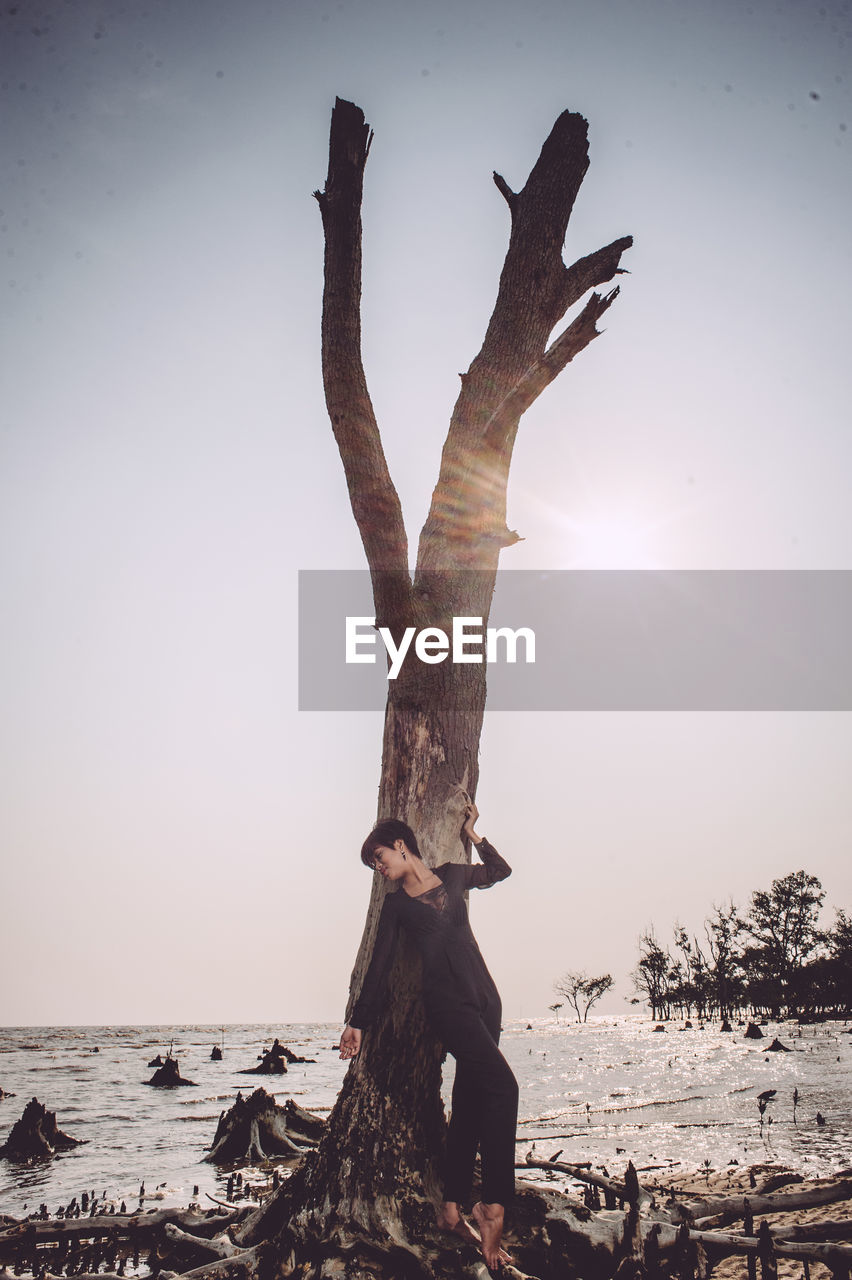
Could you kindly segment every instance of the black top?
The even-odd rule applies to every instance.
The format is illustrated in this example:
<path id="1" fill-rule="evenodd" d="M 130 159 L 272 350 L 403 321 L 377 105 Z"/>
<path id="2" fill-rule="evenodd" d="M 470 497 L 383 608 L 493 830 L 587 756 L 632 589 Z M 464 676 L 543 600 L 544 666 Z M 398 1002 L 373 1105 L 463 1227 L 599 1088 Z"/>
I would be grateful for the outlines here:
<path id="1" fill-rule="evenodd" d="M 464 893 L 468 888 L 487 888 L 511 875 L 511 868 L 487 840 L 483 839 L 476 847 L 482 862 L 478 865 L 447 863 L 433 869 L 442 882 L 418 896 L 409 896 L 402 887 L 386 895 L 382 908 L 373 954 L 349 1022 L 352 1027 L 363 1028 L 373 1022 L 383 1003 L 399 928 L 403 926 L 414 938 L 423 961 L 423 997 L 427 1012 L 478 1000 L 484 989 L 496 991 L 470 927 Z"/>

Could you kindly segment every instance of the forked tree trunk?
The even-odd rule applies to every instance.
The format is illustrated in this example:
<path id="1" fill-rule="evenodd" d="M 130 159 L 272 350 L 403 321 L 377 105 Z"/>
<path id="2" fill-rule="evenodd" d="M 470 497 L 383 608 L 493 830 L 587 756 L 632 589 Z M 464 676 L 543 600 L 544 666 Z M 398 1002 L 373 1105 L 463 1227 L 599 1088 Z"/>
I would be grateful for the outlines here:
<path id="1" fill-rule="evenodd" d="M 493 179 L 509 207 L 512 232 L 493 314 L 480 352 L 462 379 L 428 516 L 422 532 L 413 580 L 399 500 L 387 467 L 362 365 L 360 329 L 362 183 L 372 136 L 360 108 L 338 99 L 332 114 L 328 176 L 319 201 L 325 237 L 325 277 L 322 334 L 323 375 L 328 408 L 372 578 L 377 625 L 389 626 L 397 640 L 407 625 L 451 627 L 452 616 L 475 616 L 487 623 L 501 548 L 518 540 L 506 527 L 506 489 L 515 435 L 521 415 L 570 360 L 597 335 L 596 323 L 618 293 L 592 294 L 578 315 L 548 347 L 549 337 L 567 311 L 591 289 L 613 279 L 630 238 L 623 238 L 566 267 L 561 253 L 569 216 L 588 164 L 586 121 L 566 111 L 558 118 L 522 191 L 515 193 L 498 173 Z M 247 1245 L 278 1232 L 280 1256 L 297 1241 L 351 1246 L 354 1240 L 396 1243 L 402 1250 L 428 1230 L 439 1191 L 438 1170 L 445 1128 L 440 1092 L 440 1049 L 425 1025 L 419 996 L 418 963 L 403 941 L 395 964 L 386 1011 L 365 1035 L 362 1051 L 351 1065 L 318 1152 L 240 1236 Z M 485 664 L 427 666 L 410 660 L 389 688 L 377 817 L 397 817 L 413 826 L 427 864 L 470 858 L 460 838 L 466 796 L 477 793 L 479 743 L 486 698 Z M 349 1001 L 356 999 L 370 957 L 386 885 L 376 877 Z M 367 833 L 353 832 L 354 846 Z"/>

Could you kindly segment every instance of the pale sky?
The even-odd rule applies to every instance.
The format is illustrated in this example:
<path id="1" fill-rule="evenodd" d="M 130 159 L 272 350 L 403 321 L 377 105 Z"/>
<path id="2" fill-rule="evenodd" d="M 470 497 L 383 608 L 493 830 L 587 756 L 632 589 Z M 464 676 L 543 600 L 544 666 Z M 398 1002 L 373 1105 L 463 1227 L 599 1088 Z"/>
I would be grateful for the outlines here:
<path id="1" fill-rule="evenodd" d="M 459 377 L 480 346 L 505 250 L 509 219 L 490 172 L 521 186 L 557 114 L 567 107 L 589 118 L 591 163 L 569 230 L 568 261 L 627 233 L 636 238 L 606 331 L 548 390 L 522 423 L 510 482 L 509 521 L 526 539 L 503 555 L 504 568 L 852 569 L 850 392 L 851 14 L 850 3 L 549 0 L 525 4 L 151 0 L 145 5 L 23 0 L 0 13 L 2 108 L 0 542 L 3 658 L 0 680 L 0 1024 L 338 1019 L 371 889 L 357 852 L 375 817 L 382 717 L 366 713 L 299 713 L 296 704 L 296 587 L 299 568 L 359 569 L 364 563 L 324 405 L 320 371 L 322 229 L 312 191 L 325 181 L 329 117 L 336 94 L 359 103 L 375 131 L 364 197 L 364 354 L 370 386 L 413 545 L 425 514 Z M 617 984 L 604 1010 L 627 1011 L 638 935 L 651 924 L 666 938 L 675 919 L 696 932 L 715 901 L 738 900 L 801 866 L 822 879 L 832 905 L 852 906 L 852 717 L 842 714 L 489 714 L 481 746 L 480 827 L 515 867 L 513 878 L 471 902 L 474 927 L 511 1017 L 543 1016 L 566 967 L 612 972 Z"/>

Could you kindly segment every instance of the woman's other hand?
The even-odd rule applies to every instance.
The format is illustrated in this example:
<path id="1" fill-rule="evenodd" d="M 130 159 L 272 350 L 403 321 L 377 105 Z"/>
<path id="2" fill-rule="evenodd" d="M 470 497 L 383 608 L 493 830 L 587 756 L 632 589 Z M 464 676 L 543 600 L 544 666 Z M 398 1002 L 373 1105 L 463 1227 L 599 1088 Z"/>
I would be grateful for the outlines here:
<path id="1" fill-rule="evenodd" d="M 475 844 L 479 844 L 481 837 L 475 832 L 475 824 L 479 816 L 479 812 L 475 803 L 471 801 L 465 808 L 465 821 L 461 833 Z"/>
<path id="2" fill-rule="evenodd" d="M 342 1034 L 339 1047 L 341 1059 L 349 1059 L 355 1057 L 360 1052 L 362 1033 L 360 1029 L 352 1027 L 347 1024 Z"/>

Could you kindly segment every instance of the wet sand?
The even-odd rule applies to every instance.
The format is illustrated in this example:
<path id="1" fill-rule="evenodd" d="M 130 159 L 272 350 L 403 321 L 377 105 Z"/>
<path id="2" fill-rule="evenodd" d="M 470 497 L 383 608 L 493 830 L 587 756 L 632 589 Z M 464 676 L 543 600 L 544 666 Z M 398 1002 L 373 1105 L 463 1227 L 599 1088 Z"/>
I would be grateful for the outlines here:
<path id="1" fill-rule="evenodd" d="M 700 1171 L 673 1171 L 669 1174 L 645 1175 L 641 1179 L 643 1186 L 650 1190 L 675 1191 L 680 1198 L 693 1197 L 764 1194 L 761 1189 L 773 1178 L 791 1171 L 781 1164 L 762 1163 L 750 1166 L 737 1166 L 706 1174 Z M 849 1221 L 852 1236 L 852 1200 L 841 1200 L 808 1208 L 802 1208 L 783 1213 L 755 1215 L 754 1228 L 756 1234 L 761 1222 L 766 1221 L 770 1228 L 813 1225 L 825 1222 Z M 720 1280 L 741 1280 L 746 1274 L 746 1260 L 744 1255 L 733 1255 L 714 1265 L 712 1275 Z M 800 1280 L 804 1271 L 801 1260 L 777 1258 L 778 1280 Z M 833 1185 L 837 1178 L 819 1178 L 786 1184 L 776 1190 L 778 1195 Z M 832 1272 L 825 1264 L 812 1260 L 809 1264 L 811 1280 L 831 1280 Z M 737 1221 L 722 1229 L 736 1233 L 741 1233 L 743 1222 Z M 752 1173 L 756 1181 L 756 1187 L 750 1186 Z"/>

